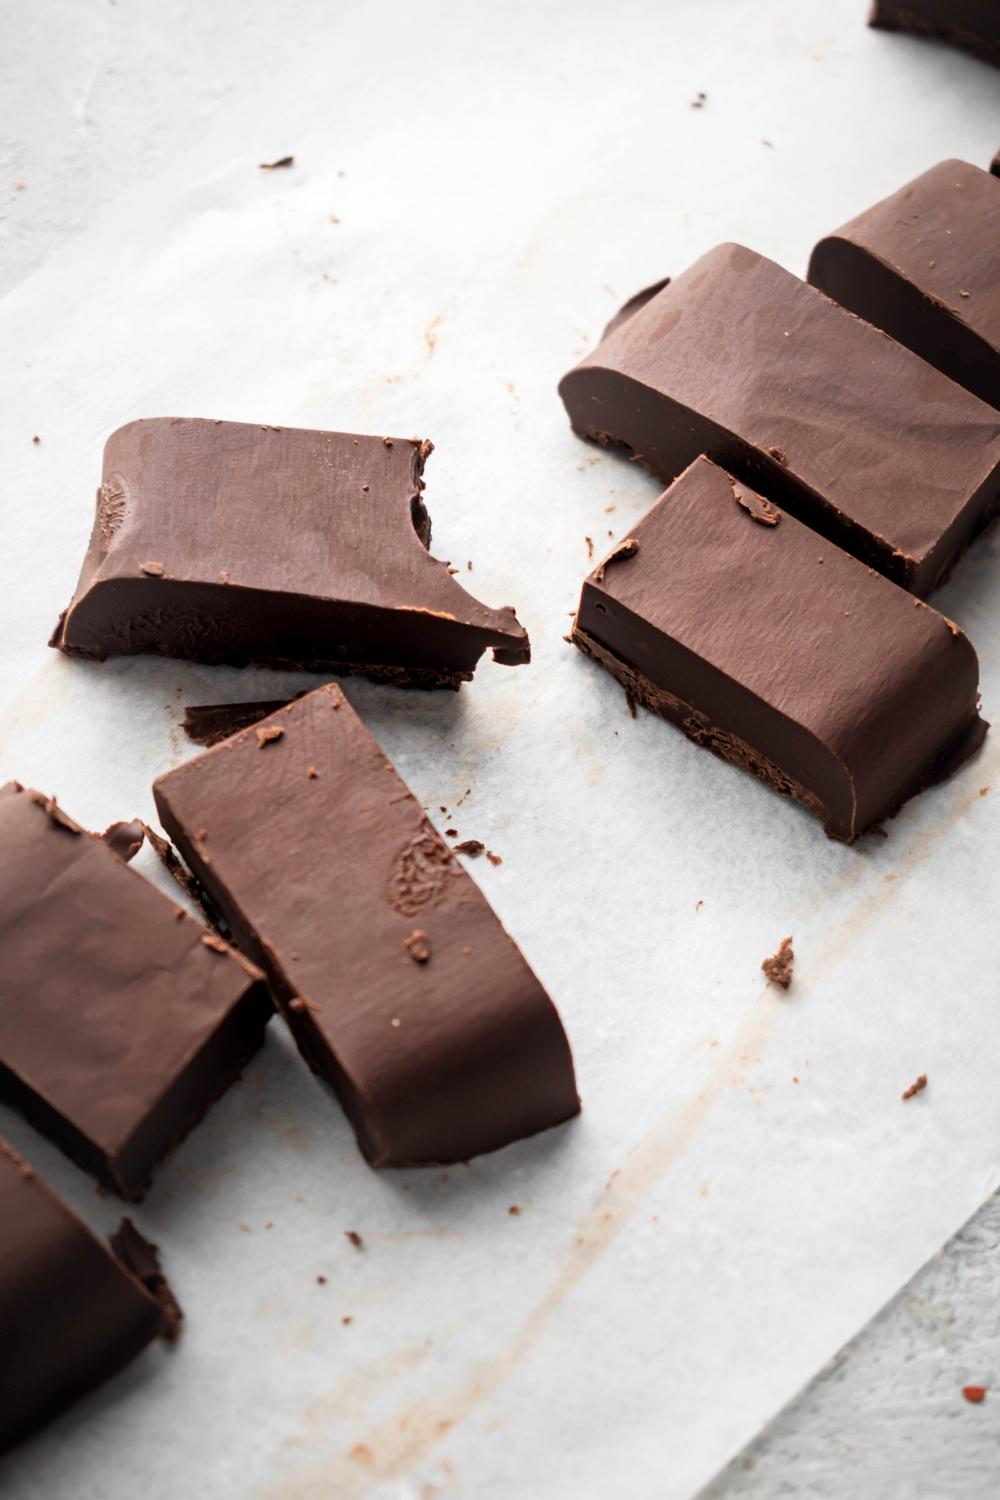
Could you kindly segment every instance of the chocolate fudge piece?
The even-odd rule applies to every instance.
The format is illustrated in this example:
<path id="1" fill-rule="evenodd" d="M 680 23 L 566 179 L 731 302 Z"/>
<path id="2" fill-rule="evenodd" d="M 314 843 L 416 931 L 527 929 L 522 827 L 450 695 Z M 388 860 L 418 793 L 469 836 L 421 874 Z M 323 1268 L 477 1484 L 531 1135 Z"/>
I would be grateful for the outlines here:
<path id="1" fill-rule="evenodd" d="M 869 21 L 870 26 L 881 29 L 909 31 L 945 41 L 970 52 L 988 62 L 1000 67 L 1000 8 L 995 0 L 903 0 L 873 0 Z"/>
<path id="2" fill-rule="evenodd" d="M 529 641 L 512 608 L 489 609 L 464 591 L 445 565 L 429 555 L 430 523 L 421 495 L 429 442 L 191 419 L 167 418 L 133 422 L 113 433 L 106 446 L 94 528 L 75 595 L 49 643 L 69 654 L 100 660 L 109 656 L 151 653 L 213 663 L 307 669 L 422 687 L 459 687 L 489 646 L 498 662 L 515 665 L 529 661 Z"/>
<path id="3" fill-rule="evenodd" d="M 267 973 L 277 1002 L 311 1068 L 334 1087 L 372 1165 L 415 1165 L 463 1160 L 558 1124 L 579 1108 L 570 1048 L 555 1007 L 478 888 L 428 821 L 423 810 L 336 686 L 327 684 L 158 779 L 153 789 L 162 824 L 214 901 L 239 944 Z"/>
<path id="4" fill-rule="evenodd" d="M 635 312 L 562 380 L 560 391 L 574 429 L 583 437 L 626 450 L 668 484 L 702 452 L 820 533 L 917 594 L 925 595 L 942 579 L 973 535 L 991 519 L 1000 498 L 1000 419 L 996 411 L 778 265 L 739 245 L 721 245 L 708 253 Z"/>
<path id="5" fill-rule="evenodd" d="M 0 1097 L 16 1106 L 72 1159 L 126 1199 L 140 1198 L 159 1159 L 182 1139 L 234 1080 L 261 1042 L 272 1008 L 263 976 L 136 872 L 103 840 L 85 832 L 51 800 L 10 783 L 0 789 L 0 967 L 5 977 L 0 1003 Z"/>
<path id="6" fill-rule="evenodd" d="M 956 768 L 980 746 L 988 728 L 977 712 L 978 664 L 972 645 L 955 624 L 832 545 L 704 458 L 697 459 L 584 583 L 571 639 L 621 680 L 631 697 L 678 725 L 691 739 L 808 807 L 834 837 L 848 842 L 896 811 L 907 798 Z"/>
<path id="7" fill-rule="evenodd" d="M 65 1204 L 52 1193 L 7 1142 L 0 1138 L 0 1452 L 7 1450 L 77 1398 L 125 1366 L 158 1336 L 172 1341 L 178 1334 L 180 1313 L 159 1269 L 154 1250 L 126 1220 L 111 1246 L 123 1235 L 127 1256 L 109 1252 Z M 140 1255 L 149 1274 L 158 1277 L 157 1291 L 151 1292 L 129 1264 Z"/>
<path id="8" fill-rule="evenodd" d="M 808 281 L 849 310 L 872 323 L 991 405 L 1000 408 L 1000 180 L 977 167 L 955 159 L 935 166 L 817 243 L 810 259 Z"/>

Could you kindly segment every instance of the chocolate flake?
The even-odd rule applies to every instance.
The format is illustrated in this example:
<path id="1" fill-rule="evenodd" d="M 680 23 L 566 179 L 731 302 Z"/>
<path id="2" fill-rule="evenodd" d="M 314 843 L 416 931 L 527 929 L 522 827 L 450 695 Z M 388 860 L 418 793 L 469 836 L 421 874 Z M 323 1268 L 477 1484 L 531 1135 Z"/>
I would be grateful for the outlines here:
<path id="1" fill-rule="evenodd" d="M 639 552 L 639 542 L 634 538 L 626 538 L 616 546 L 593 573 L 594 580 L 600 584 L 604 581 L 606 569 L 613 563 L 633 557 Z"/>
<path id="2" fill-rule="evenodd" d="M 754 521 L 769 527 L 777 526 L 781 518 L 781 513 L 772 502 L 752 491 L 744 492 L 733 486 L 733 497 L 743 510 L 747 512 Z"/>
<path id="3" fill-rule="evenodd" d="M 285 732 L 283 728 L 277 725 L 261 725 L 256 728 L 256 736 L 258 744 L 260 748 L 283 737 Z"/>
<path id="4" fill-rule="evenodd" d="M 140 572 L 148 576 L 157 577 L 163 577 L 165 571 L 163 563 L 155 560 L 149 560 L 144 562 L 140 563 Z"/>
<path id="5" fill-rule="evenodd" d="M 260 170 L 271 171 L 291 167 L 294 163 L 294 156 L 290 154 L 272 161 L 259 163 Z"/>
<path id="6" fill-rule="evenodd" d="M 792 982 L 793 975 L 794 953 L 792 945 L 792 937 L 788 936 L 782 940 L 776 953 L 762 961 L 761 968 L 765 974 L 769 983 L 774 983 L 787 990 Z"/>
<path id="7" fill-rule="evenodd" d="M 926 1074 L 920 1074 L 914 1082 L 903 1091 L 901 1099 L 905 1101 L 921 1093 L 927 1088 L 928 1082 L 928 1078 Z"/>
<path id="8" fill-rule="evenodd" d="M 454 846 L 454 853 L 463 854 L 469 857 L 477 857 L 485 851 L 485 846 L 482 841 L 475 839 L 468 839 Z"/>
<path id="9" fill-rule="evenodd" d="M 205 932 L 201 938 L 202 944 L 206 947 L 220 954 L 227 954 L 229 951 L 228 946 L 223 939 L 213 932 Z"/>
<path id="10" fill-rule="evenodd" d="M 356 1230 L 348 1230 L 343 1232 L 345 1236 L 356 1249 L 360 1250 L 364 1248 L 364 1242 L 362 1236 Z"/>
<path id="11" fill-rule="evenodd" d="M 426 932 L 416 929 L 404 939 L 404 946 L 412 959 L 416 962 L 422 964 L 428 961 L 431 955 L 431 951 Z"/>

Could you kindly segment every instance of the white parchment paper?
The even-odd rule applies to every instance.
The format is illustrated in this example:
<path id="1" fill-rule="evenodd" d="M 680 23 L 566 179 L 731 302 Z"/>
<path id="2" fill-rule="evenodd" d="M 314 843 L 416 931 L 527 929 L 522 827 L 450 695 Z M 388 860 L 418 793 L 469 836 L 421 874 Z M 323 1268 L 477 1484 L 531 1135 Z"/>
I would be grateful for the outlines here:
<path id="1" fill-rule="evenodd" d="M 186 414 L 433 437 L 427 494 L 438 555 L 475 566 L 463 579 L 489 603 L 515 603 L 534 640 L 529 669 L 490 666 L 455 698 L 347 684 L 348 695 L 437 821 L 502 853 L 504 865 L 471 867 L 559 1005 L 575 1047 L 585 1114 L 571 1126 L 450 1172 L 371 1173 L 343 1120 L 275 1025 L 262 1055 L 161 1172 L 136 1221 L 159 1244 L 189 1322 L 177 1350 L 152 1353 L 3 1464 L 0 1487 L 18 1500 L 114 1500 L 135 1494 L 277 1500 L 691 1496 L 998 1184 L 1000 1123 L 995 1061 L 1000 743 L 855 850 L 828 844 L 814 820 L 647 716 L 631 721 L 620 688 L 561 641 L 593 545 L 599 556 L 656 497 L 649 478 L 572 438 L 553 388 L 625 295 L 727 238 L 742 240 L 801 273 L 814 239 L 933 161 L 952 154 L 984 163 L 1000 137 L 997 75 L 958 54 L 868 32 L 855 0 L 478 6 L 442 3 L 339 6 L 263 96 L 242 101 L 199 152 L 134 192 L 0 305 L 0 772 L 48 790 L 91 826 L 152 810 L 151 779 L 190 752 L 177 727 L 184 703 L 280 695 L 309 679 L 137 659 L 94 666 L 62 660 L 44 643 L 77 578 L 107 433 L 137 415 Z M 1000 714 L 1000 541 L 981 540 L 939 600 L 978 645 L 986 716 Z M 118 1209 L 9 1111 L 0 1127 L 93 1224 L 112 1226 Z M 787 932 L 795 934 L 796 984 L 788 996 L 765 988 L 758 964 Z M 256 163 L 292 151 L 294 169 L 262 174 Z M 905 1105 L 899 1093 L 922 1071 L 930 1088 Z"/>

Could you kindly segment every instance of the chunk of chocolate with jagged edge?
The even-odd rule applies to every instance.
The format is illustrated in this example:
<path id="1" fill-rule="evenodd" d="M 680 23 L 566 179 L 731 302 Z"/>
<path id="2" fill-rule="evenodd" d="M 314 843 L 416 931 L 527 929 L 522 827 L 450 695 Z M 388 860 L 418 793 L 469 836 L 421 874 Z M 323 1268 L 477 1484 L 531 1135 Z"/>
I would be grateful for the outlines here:
<path id="1" fill-rule="evenodd" d="M 179 1332 L 180 1312 L 161 1271 L 153 1249 L 127 1220 L 112 1241 L 112 1252 L 53 1194 L 8 1143 L 0 1137 L 0 1452 L 13 1446 L 77 1398 L 124 1367 L 158 1336 L 172 1342 Z"/>
<path id="2" fill-rule="evenodd" d="M 95 523 L 77 589 L 50 642 L 68 654 L 101 660 L 110 656 L 151 653 L 217 664 L 269 666 L 362 675 L 399 685 L 456 688 L 471 676 L 482 653 L 492 647 L 495 660 L 510 665 L 529 661 L 529 641 L 512 608 L 490 609 L 465 592 L 443 563 L 429 555 L 430 523 L 421 495 L 429 442 L 195 419 L 165 418 L 133 422 L 113 433 L 106 446 Z"/>
<path id="3" fill-rule="evenodd" d="M 978 664 L 974 649 L 956 624 L 830 544 L 703 457 L 696 460 L 631 531 L 629 548 L 619 547 L 585 582 L 572 634 L 574 643 L 614 674 L 632 698 L 678 725 L 690 739 L 808 807 L 834 838 L 849 842 L 894 812 L 912 795 L 954 770 L 979 748 L 987 729 L 977 710 Z"/>
<path id="4" fill-rule="evenodd" d="M 1000 9 L 995 0 L 902 0 L 873 0 L 868 24 L 879 29 L 908 31 L 953 44 L 995 65 L 1000 67 Z"/>
<path id="5" fill-rule="evenodd" d="M 327 684 L 158 779 L 153 788 L 161 822 L 217 906 L 242 949 L 266 970 L 274 996 L 307 1062 L 336 1092 L 372 1165 L 416 1165 L 464 1160 L 562 1122 L 579 1110 L 570 1047 L 553 1004 L 474 882 L 428 821 L 423 810 L 336 686 Z M 276 738 L 261 738 L 268 727 L 283 731 Z"/>
<path id="6" fill-rule="evenodd" d="M 911 353 L 766 258 L 735 244 L 712 250 L 635 312 L 563 379 L 559 388 L 574 428 L 582 437 L 625 450 L 668 484 L 702 452 L 802 521 L 916 594 L 925 595 L 940 581 L 974 534 L 993 517 L 1000 495 L 1000 416 Z"/>
<path id="7" fill-rule="evenodd" d="M 181 727 L 189 740 L 206 748 L 218 743 L 242 729 L 249 727 L 268 717 L 284 706 L 288 699 L 213 705 L 190 705 L 186 707 Z"/>
<path id="8" fill-rule="evenodd" d="M 0 789 L 0 969 L 5 977 L 0 1012 L 0 1097 L 14 1105 L 79 1165 L 126 1199 L 140 1198 L 159 1159 L 182 1139 L 238 1076 L 261 1042 L 272 1008 L 263 975 L 127 865 L 104 840 L 88 835 L 51 800 L 10 783 Z"/>
<path id="9" fill-rule="evenodd" d="M 808 281 L 846 308 L 881 329 L 985 401 L 1000 408 L 1000 180 L 977 167 L 956 159 L 938 164 L 817 243 L 809 262 Z"/>

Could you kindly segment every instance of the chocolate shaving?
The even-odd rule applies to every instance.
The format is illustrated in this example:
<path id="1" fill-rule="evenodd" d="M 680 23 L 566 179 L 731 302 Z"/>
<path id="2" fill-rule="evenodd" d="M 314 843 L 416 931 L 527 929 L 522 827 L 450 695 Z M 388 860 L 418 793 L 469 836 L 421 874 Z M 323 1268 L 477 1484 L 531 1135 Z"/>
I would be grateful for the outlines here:
<path id="1" fill-rule="evenodd" d="M 364 1242 L 361 1235 L 355 1230 L 344 1231 L 345 1236 L 355 1248 L 360 1250 L 364 1248 Z"/>
<path id="2" fill-rule="evenodd" d="M 744 492 L 734 487 L 733 492 L 734 499 L 750 516 L 754 521 L 769 527 L 777 526 L 781 518 L 781 513 L 776 506 L 766 499 L 753 492 Z"/>
<path id="3" fill-rule="evenodd" d="M 928 1078 L 926 1074 L 921 1074 L 914 1082 L 903 1091 L 901 1099 L 905 1101 L 921 1093 L 927 1088 L 928 1082 Z"/>
<path id="4" fill-rule="evenodd" d="M 612 563 L 630 558 L 636 555 L 639 549 L 639 542 L 633 538 L 626 538 L 615 547 L 594 572 L 593 577 L 595 582 L 600 583 L 604 581 L 606 570 Z"/>
<path id="5" fill-rule="evenodd" d="M 140 572 L 148 576 L 161 577 L 164 575 L 164 564 L 160 561 L 150 560 L 140 563 Z"/>
<path id="6" fill-rule="evenodd" d="M 204 946 L 212 950 L 221 954 L 226 954 L 229 950 L 228 946 L 223 939 L 213 932 L 206 932 L 201 936 L 201 941 Z"/>
<path id="7" fill-rule="evenodd" d="M 281 727 L 276 725 L 258 726 L 256 732 L 257 743 L 260 748 L 283 737 L 285 730 Z"/>
<path id="8" fill-rule="evenodd" d="M 454 846 L 454 852 L 460 854 L 464 854 L 470 857 L 477 857 L 485 851 L 485 846 L 483 842 L 475 839 L 468 839 Z"/>
<path id="9" fill-rule="evenodd" d="M 263 162 L 259 163 L 259 169 L 267 171 L 271 171 L 283 168 L 291 167 L 294 163 L 294 155 L 287 155 L 270 162 Z"/>
<path id="10" fill-rule="evenodd" d="M 115 821 L 100 836 L 118 857 L 127 863 L 140 851 L 144 840 L 144 826 L 140 820 Z"/>

